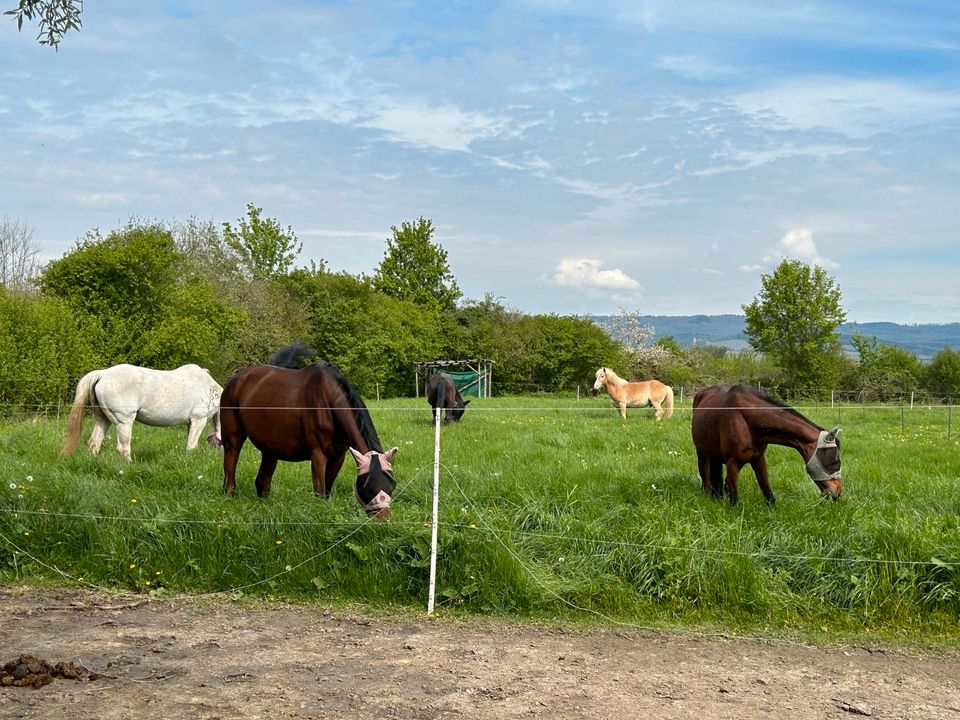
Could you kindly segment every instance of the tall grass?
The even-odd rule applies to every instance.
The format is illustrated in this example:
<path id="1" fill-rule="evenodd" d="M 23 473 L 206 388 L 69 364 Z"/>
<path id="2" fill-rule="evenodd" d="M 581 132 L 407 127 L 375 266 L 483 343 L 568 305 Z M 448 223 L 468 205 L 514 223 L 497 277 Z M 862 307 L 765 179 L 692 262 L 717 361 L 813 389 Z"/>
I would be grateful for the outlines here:
<path id="1" fill-rule="evenodd" d="M 870 633 L 951 643 L 960 641 L 960 444 L 943 408 L 860 407 L 800 407 L 807 416 L 824 426 L 842 425 L 844 493 L 839 503 L 822 502 L 796 451 L 772 445 L 766 452 L 777 506 L 767 507 L 749 468 L 741 473 L 741 503 L 735 507 L 711 500 L 700 490 L 686 401 L 669 420 L 654 422 L 651 410 L 630 410 L 624 423 L 604 398 L 537 397 L 474 399 L 462 423 L 442 427 L 438 608 L 448 611 L 548 618 L 591 618 L 648 625 L 738 629 L 761 633 Z M 368 403 L 384 445 L 401 447 L 394 463 L 398 484 L 391 522 L 368 522 L 352 493 L 353 462 L 348 459 L 328 501 L 313 498 L 306 464 L 280 464 L 269 500 L 258 500 L 253 485 L 259 454 L 248 444 L 241 455 L 236 496 L 223 497 L 221 454 L 207 448 L 187 454 L 184 431 L 135 426 L 130 465 L 115 452 L 112 432 L 98 458 L 82 447 L 68 459 L 58 458 L 65 422 L 52 419 L 12 423 L 0 430 L 0 581 L 68 581 L 153 592 L 217 592 L 360 603 L 387 608 L 424 609 L 428 585 L 434 430 L 425 401 L 387 400 Z"/>

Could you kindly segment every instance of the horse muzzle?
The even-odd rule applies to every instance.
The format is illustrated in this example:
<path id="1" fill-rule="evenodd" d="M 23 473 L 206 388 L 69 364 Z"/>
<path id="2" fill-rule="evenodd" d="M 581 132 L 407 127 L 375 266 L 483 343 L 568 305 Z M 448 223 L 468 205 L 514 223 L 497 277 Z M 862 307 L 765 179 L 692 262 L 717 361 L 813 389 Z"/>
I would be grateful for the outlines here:
<path id="1" fill-rule="evenodd" d="M 821 497 L 828 497 L 834 501 L 838 500 L 842 492 L 842 480 L 838 477 L 824 480 L 815 481 L 820 491 Z"/>

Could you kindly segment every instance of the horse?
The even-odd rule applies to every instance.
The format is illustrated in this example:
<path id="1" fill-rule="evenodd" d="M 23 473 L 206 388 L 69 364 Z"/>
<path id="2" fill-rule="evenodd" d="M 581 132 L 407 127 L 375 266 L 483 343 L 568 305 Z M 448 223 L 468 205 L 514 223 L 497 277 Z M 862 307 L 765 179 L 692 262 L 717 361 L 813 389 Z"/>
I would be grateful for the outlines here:
<path id="1" fill-rule="evenodd" d="M 731 386 L 713 385 L 701 390 L 694 396 L 691 429 L 703 490 L 718 500 L 723 494 L 723 466 L 726 465 L 726 491 L 731 505 L 738 503 L 738 473 L 745 464 L 751 465 L 761 490 L 768 504 L 776 504 L 769 482 L 765 451 L 769 443 L 795 448 L 805 461 L 807 473 L 820 490 L 821 496 L 837 500 L 842 492 L 839 426 L 828 431 L 811 421 L 796 410 L 748 386 L 740 384 Z"/>
<path id="2" fill-rule="evenodd" d="M 117 427 L 117 450 L 127 461 L 132 461 L 131 446 L 133 421 L 152 426 L 167 426 L 188 425 L 187 450 L 195 449 L 204 426 L 210 420 L 213 427 L 207 441 L 218 444 L 220 425 L 218 409 L 222 388 L 210 375 L 208 371 L 194 364 L 184 365 L 174 370 L 159 370 L 127 364 L 121 364 L 92 371 L 82 377 L 77 385 L 67 424 L 67 437 L 61 453 L 64 457 L 72 453 L 82 433 L 85 410 L 88 405 L 96 422 L 87 444 L 91 452 L 96 456 L 111 424 Z"/>
<path id="3" fill-rule="evenodd" d="M 278 461 L 295 462 L 310 461 L 314 494 L 327 499 L 349 448 L 357 466 L 355 496 L 371 518 L 389 520 L 391 500 L 395 485 L 391 462 L 398 448 L 384 452 L 367 408 L 354 387 L 334 364 L 317 360 L 315 351 L 299 342 L 278 351 L 266 364 L 248 366 L 235 373 L 226 384 L 220 403 L 224 472 L 223 491 L 233 495 L 239 453 L 247 438 L 262 454 L 255 482 L 257 496 L 268 497 Z"/>
<path id="4" fill-rule="evenodd" d="M 465 411 L 465 407 L 470 401 L 464 401 L 451 376 L 447 373 L 440 372 L 432 375 L 427 382 L 426 391 L 427 400 L 435 413 L 440 409 L 444 409 L 444 424 L 453 421 L 460 421 Z"/>
<path id="5" fill-rule="evenodd" d="M 614 406 L 619 408 L 621 418 L 626 420 L 626 407 L 643 407 L 651 405 L 655 408 L 655 416 L 658 421 L 664 417 L 669 418 L 673 415 L 674 399 L 674 394 L 671 387 L 655 379 L 645 381 L 629 382 L 618 376 L 611 368 L 602 367 L 597 370 L 595 382 L 592 389 L 596 392 L 605 388 Z"/>

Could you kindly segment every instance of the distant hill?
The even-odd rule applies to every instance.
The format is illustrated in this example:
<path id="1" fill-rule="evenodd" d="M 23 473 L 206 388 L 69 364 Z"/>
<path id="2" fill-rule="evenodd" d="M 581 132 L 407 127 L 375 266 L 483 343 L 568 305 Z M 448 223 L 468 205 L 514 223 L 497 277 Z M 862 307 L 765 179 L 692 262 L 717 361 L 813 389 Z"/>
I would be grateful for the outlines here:
<path id="1" fill-rule="evenodd" d="M 741 315 L 726 314 L 721 315 L 665 316 L 652 315 L 639 317 L 640 323 L 654 327 L 655 339 L 670 336 L 683 347 L 706 344 L 719 345 L 736 351 L 749 348 L 744 332 L 745 317 Z M 879 343 L 897 346 L 915 353 L 922 359 L 928 359 L 946 345 L 956 349 L 960 348 L 960 323 L 904 325 L 888 322 L 845 323 L 840 326 L 841 342 L 848 351 L 853 352 L 852 338 L 857 331 L 867 337 L 876 337 Z M 611 316 L 594 316 L 595 320 L 603 325 L 610 324 Z"/>

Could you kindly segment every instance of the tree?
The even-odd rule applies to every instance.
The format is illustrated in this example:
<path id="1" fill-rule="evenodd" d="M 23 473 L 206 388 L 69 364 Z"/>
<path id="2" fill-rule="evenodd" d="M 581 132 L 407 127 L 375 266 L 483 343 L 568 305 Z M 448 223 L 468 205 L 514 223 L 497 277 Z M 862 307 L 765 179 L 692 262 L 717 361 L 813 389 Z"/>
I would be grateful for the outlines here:
<path id="1" fill-rule="evenodd" d="M 247 209 L 247 218 L 238 219 L 238 227 L 235 231 L 228 221 L 223 223 L 223 234 L 225 243 L 236 255 L 240 265 L 251 278 L 258 279 L 274 279 L 287 274 L 292 266 L 293 262 L 302 250 L 302 243 L 298 243 L 295 234 L 290 226 L 284 231 L 277 220 L 271 218 L 261 219 L 262 209 L 248 202 Z"/>
<path id="2" fill-rule="evenodd" d="M 446 250 L 432 241 L 434 228 L 431 221 L 421 217 L 414 223 L 403 222 L 400 228 L 392 227 L 393 238 L 387 238 L 387 249 L 373 279 L 374 289 L 396 299 L 407 300 L 422 306 L 435 309 L 440 315 L 452 315 L 462 294 L 449 268 Z"/>
<path id="3" fill-rule="evenodd" d="M 628 376 L 639 378 L 657 374 L 658 367 L 669 359 L 669 351 L 665 346 L 653 343 L 655 332 L 654 326 L 644 325 L 640 320 L 640 310 L 630 311 L 620 307 L 620 314 L 611 318 L 611 333 L 613 337 L 621 342 L 630 356 L 630 366 L 624 370 Z"/>
<path id="4" fill-rule="evenodd" d="M 852 342 L 859 355 L 858 373 L 861 390 L 868 391 L 873 394 L 880 400 L 886 400 L 893 396 L 916 388 L 922 370 L 922 366 L 916 354 L 895 346 L 879 343 L 876 337 L 868 338 L 860 333 L 855 333 Z"/>
<path id="5" fill-rule="evenodd" d="M 960 398 L 960 351 L 953 350 L 949 346 L 945 346 L 933 356 L 924 373 L 924 385 L 933 393 L 952 399 Z"/>
<path id="6" fill-rule="evenodd" d="M 837 329 L 847 316 L 841 305 L 841 293 L 835 282 L 821 266 L 808 265 L 798 260 L 784 260 L 771 274 L 762 276 L 760 294 L 748 305 L 742 306 L 746 316 L 745 333 L 752 348 L 771 355 L 783 369 L 796 390 L 809 391 L 832 385 L 838 375 L 842 353 Z"/>
<path id="7" fill-rule="evenodd" d="M 40 247 L 33 239 L 33 230 L 21 222 L 11 220 L 5 216 L 0 223 L 0 284 L 11 289 L 25 289 L 36 275 L 39 268 Z"/>
<path id="8" fill-rule="evenodd" d="M 20 0 L 17 7 L 3 14 L 15 17 L 19 32 L 25 19 L 31 21 L 37 18 L 39 31 L 37 38 L 37 42 L 42 45 L 48 45 L 57 49 L 62 38 L 70 29 L 79 31 L 81 24 L 81 16 L 83 5 L 83 0 Z"/>

